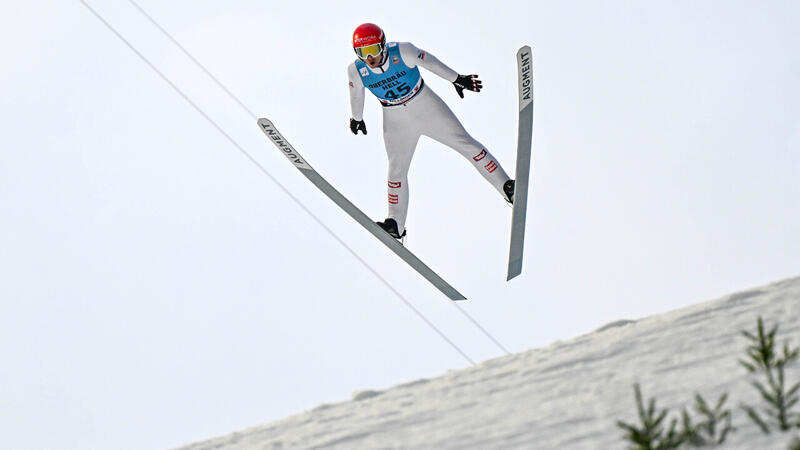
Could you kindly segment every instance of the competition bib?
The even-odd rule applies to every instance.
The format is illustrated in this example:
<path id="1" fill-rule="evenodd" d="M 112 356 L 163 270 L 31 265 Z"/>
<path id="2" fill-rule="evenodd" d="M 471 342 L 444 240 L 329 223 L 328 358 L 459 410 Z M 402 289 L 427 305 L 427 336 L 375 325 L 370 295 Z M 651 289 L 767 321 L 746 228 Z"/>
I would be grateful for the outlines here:
<path id="1" fill-rule="evenodd" d="M 391 42 L 387 46 L 388 69 L 382 73 L 375 73 L 369 69 L 366 63 L 359 59 L 355 63 L 363 83 L 385 106 L 401 104 L 415 95 L 421 87 L 422 79 L 418 67 L 410 68 L 402 60 L 397 43 Z"/>

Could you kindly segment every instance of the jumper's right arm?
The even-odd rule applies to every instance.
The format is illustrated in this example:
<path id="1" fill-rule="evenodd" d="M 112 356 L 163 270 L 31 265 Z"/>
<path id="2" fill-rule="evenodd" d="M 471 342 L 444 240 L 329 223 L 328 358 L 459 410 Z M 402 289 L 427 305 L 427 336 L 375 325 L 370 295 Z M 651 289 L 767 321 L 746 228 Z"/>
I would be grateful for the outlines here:
<path id="1" fill-rule="evenodd" d="M 362 121 L 365 97 L 365 88 L 354 62 L 348 66 L 348 73 L 349 89 L 352 118 L 357 121 Z"/>

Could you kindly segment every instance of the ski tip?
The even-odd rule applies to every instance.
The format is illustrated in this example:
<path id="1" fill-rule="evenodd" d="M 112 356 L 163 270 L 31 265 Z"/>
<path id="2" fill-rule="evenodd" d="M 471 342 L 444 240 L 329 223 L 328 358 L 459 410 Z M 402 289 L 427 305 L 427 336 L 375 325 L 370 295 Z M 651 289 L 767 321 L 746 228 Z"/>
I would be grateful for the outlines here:
<path id="1" fill-rule="evenodd" d="M 464 301 L 468 299 L 454 288 L 448 285 L 449 286 L 437 286 L 441 292 L 445 294 L 450 300 L 455 301 Z"/>
<path id="2" fill-rule="evenodd" d="M 509 263 L 507 277 L 507 281 L 509 281 L 521 274 L 522 264 L 522 259 L 514 261 Z"/>
<path id="3" fill-rule="evenodd" d="M 274 124 L 268 119 L 264 118 L 259 118 L 257 121 L 258 125 L 262 126 L 262 127 L 266 125 L 274 128 Z"/>
<path id="4" fill-rule="evenodd" d="M 519 56 L 528 53 L 526 54 L 530 54 L 532 51 L 531 47 L 528 45 L 524 45 L 518 50 L 517 54 L 518 58 Z"/>

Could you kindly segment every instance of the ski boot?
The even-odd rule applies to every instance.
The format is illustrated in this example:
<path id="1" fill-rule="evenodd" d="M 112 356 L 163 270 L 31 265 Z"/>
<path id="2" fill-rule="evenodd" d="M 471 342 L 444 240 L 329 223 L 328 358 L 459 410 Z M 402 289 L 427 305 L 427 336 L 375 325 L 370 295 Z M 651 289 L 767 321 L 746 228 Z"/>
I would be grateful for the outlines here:
<path id="1" fill-rule="evenodd" d="M 513 205 L 513 198 L 515 190 L 515 180 L 512 179 L 505 182 L 503 186 L 503 191 L 506 196 L 506 200 L 508 203 Z"/>
<path id="2" fill-rule="evenodd" d="M 382 222 L 379 221 L 375 223 L 379 226 L 391 236 L 396 239 L 400 240 L 402 243 L 406 235 L 406 230 L 403 231 L 402 236 L 399 232 L 397 223 L 395 219 L 391 218 L 387 218 Z"/>

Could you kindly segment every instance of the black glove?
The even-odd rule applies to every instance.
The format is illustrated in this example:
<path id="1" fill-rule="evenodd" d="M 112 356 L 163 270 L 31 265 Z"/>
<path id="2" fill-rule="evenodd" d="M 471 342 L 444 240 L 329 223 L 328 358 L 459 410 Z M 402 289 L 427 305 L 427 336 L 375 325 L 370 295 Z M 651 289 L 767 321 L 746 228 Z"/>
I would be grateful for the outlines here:
<path id="1" fill-rule="evenodd" d="M 482 82 L 478 79 L 478 75 L 458 75 L 457 79 L 453 83 L 458 94 L 462 98 L 464 98 L 463 91 L 464 89 L 476 92 L 480 92 L 482 86 Z"/>
<path id="2" fill-rule="evenodd" d="M 351 118 L 350 121 L 350 128 L 352 132 L 352 133 L 357 135 L 359 130 L 361 130 L 365 136 L 367 133 L 366 126 L 364 121 L 363 120 L 359 121 L 354 120 L 356 119 Z"/>

